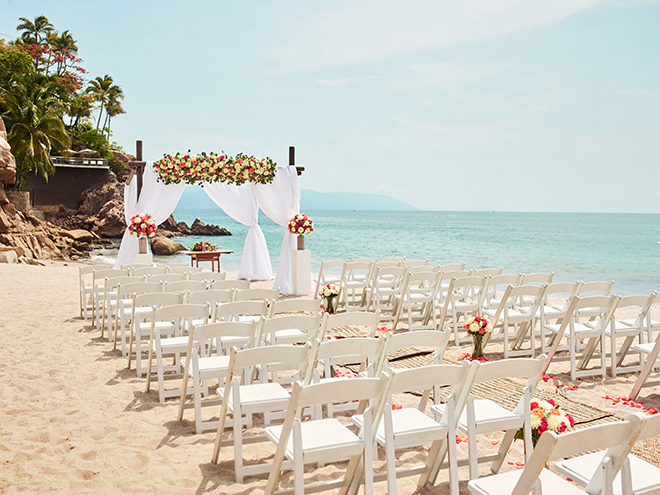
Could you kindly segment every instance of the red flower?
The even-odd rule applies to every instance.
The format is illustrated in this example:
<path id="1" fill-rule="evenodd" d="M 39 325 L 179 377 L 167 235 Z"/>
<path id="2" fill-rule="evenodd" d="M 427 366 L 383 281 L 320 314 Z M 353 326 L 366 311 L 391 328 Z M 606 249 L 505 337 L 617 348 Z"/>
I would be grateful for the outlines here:
<path id="1" fill-rule="evenodd" d="M 553 399 L 549 399 L 546 401 L 554 407 L 556 406 L 556 404 L 554 400 Z"/>

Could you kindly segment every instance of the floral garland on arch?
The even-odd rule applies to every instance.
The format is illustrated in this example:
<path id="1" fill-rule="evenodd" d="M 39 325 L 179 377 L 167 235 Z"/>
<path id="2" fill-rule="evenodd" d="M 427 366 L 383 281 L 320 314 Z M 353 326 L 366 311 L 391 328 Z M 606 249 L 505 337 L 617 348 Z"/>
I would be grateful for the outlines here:
<path id="1" fill-rule="evenodd" d="M 229 184 L 241 185 L 247 182 L 262 184 L 271 184 L 276 174 L 276 163 L 268 157 L 263 158 L 250 156 L 240 153 L 233 158 L 223 153 L 219 155 L 214 153 L 188 154 L 175 153 L 175 155 L 167 154 L 153 164 L 158 173 L 158 180 L 167 184 L 177 184 L 183 182 L 190 184 L 195 184 L 201 182 L 223 182 Z"/>

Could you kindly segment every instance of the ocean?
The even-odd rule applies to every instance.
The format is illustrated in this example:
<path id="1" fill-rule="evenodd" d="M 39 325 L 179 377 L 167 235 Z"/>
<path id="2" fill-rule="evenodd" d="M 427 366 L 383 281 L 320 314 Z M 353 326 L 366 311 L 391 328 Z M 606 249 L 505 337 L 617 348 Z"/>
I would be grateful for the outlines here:
<path id="1" fill-rule="evenodd" d="M 310 210 L 306 212 L 314 222 L 314 232 L 306 237 L 306 248 L 312 251 L 312 270 L 317 273 L 321 261 L 352 258 L 405 256 L 407 260 L 428 259 L 430 265 L 465 262 L 467 268 L 504 268 L 504 273 L 555 272 L 554 282 L 575 281 L 615 280 L 614 292 L 621 295 L 647 294 L 652 290 L 660 290 L 660 214 L 467 212 L 419 211 L 342 211 Z M 217 243 L 220 248 L 235 251 L 230 255 L 222 256 L 222 269 L 235 271 L 239 268 L 247 227 L 234 221 L 218 209 L 179 209 L 174 212 L 175 219 L 190 224 L 198 217 L 205 223 L 227 228 L 234 235 L 214 238 L 190 237 L 175 239 L 186 247 L 204 239 Z M 259 221 L 269 249 L 273 270 L 276 271 L 284 229 L 260 212 Z M 189 262 L 186 255 L 165 258 L 171 261 Z M 107 252 L 107 257 L 112 258 L 113 252 Z"/>

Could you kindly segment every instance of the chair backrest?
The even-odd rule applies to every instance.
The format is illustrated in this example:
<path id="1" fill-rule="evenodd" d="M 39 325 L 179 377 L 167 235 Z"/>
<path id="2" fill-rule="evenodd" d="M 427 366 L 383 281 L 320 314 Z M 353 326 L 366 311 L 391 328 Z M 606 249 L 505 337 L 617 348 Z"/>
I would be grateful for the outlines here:
<path id="1" fill-rule="evenodd" d="M 326 332 L 333 329 L 348 326 L 365 326 L 368 330 L 367 337 L 373 337 L 375 333 L 380 317 L 380 311 L 372 312 L 356 311 L 354 312 L 335 314 L 328 316 L 325 328 Z"/>
<path id="2" fill-rule="evenodd" d="M 439 364 L 446 349 L 450 333 L 449 332 L 434 330 L 420 330 L 418 331 L 404 332 L 392 335 L 388 349 L 388 352 L 399 350 L 411 347 L 419 348 L 424 347 L 433 348 L 436 354 L 434 360 L 434 364 Z"/>
<path id="3" fill-rule="evenodd" d="M 403 263 L 400 261 L 376 261 L 374 264 L 374 269 L 380 267 L 384 268 L 389 267 L 402 267 Z"/>
<path id="4" fill-rule="evenodd" d="M 346 264 L 344 272 L 344 281 L 349 281 L 354 280 L 356 276 L 361 275 L 365 276 L 367 279 L 371 273 L 375 261 L 354 261 Z"/>
<path id="5" fill-rule="evenodd" d="M 514 287 L 508 286 L 494 315 L 492 323 L 496 324 L 501 314 L 508 309 L 514 309 L 531 316 L 535 315 L 538 308 L 542 302 L 547 287 L 547 283 L 541 286 L 529 285 L 523 285 Z M 531 301 L 527 301 L 527 305 L 517 305 L 525 297 L 531 298 Z"/>
<path id="6" fill-rule="evenodd" d="M 549 284 L 546 289 L 544 297 L 545 300 L 552 299 L 558 297 L 565 300 L 565 306 L 566 308 L 570 299 L 578 294 L 583 283 L 579 281 L 574 282 L 561 282 Z"/>
<path id="7" fill-rule="evenodd" d="M 534 486 L 542 471 L 549 462 L 556 459 L 561 459 L 590 451 L 608 449 L 602 462 L 611 463 L 611 479 L 604 479 L 603 473 L 608 470 L 596 469 L 594 475 L 586 488 L 586 493 L 612 493 L 612 486 L 607 487 L 604 483 L 611 483 L 624 464 L 637 436 L 643 427 L 644 419 L 641 414 L 637 413 L 628 416 L 625 421 L 603 424 L 560 434 L 548 430 L 542 434 L 513 490 L 511 495 L 527 495 L 533 492 Z"/>
<path id="8" fill-rule="evenodd" d="M 320 299 L 294 298 L 295 299 L 274 300 L 270 301 L 268 318 L 271 318 L 280 314 L 281 313 L 294 313 L 299 312 L 315 314 L 319 313 L 320 307 Z"/>
<path id="9" fill-rule="evenodd" d="M 168 272 L 171 273 L 181 273 L 185 274 L 198 273 L 203 271 L 203 267 L 181 266 L 171 266 L 173 267 L 168 267 Z"/>
<path id="10" fill-rule="evenodd" d="M 176 304 L 176 305 L 157 307 L 152 307 L 152 317 L 151 321 L 152 327 L 151 331 L 153 336 L 155 329 L 156 322 L 165 321 L 170 321 L 174 322 L 175 330 L 176 335 L 181 335 L 186 328 L 188 329 L 192 328 L 192 320 L 201 320 L 208 321 L 209 309 L 208 304 Z M 185 324 L 186 320 L 188 324 Z"/>
<path id="11" fill-rule="evenodd" d="M 459 263 L 440 265 L 436 265 L 437 272 L 438 271 L 464 271 L 465 265 L 464 261 L 463 263 Z"/>
<path id="12" fill-rule="evenodd" d="M 321 317 L 319 313 L 313 316 L 305 315 L 290 315 L 273 318 L 262 318 L 260 321 L 259 333 L 260 339 L 259 343 L 265 343 L 268 335 L 272 336 L 275 332 L 294 329 L 302 331 L 308 334 L 308 340 L 317 338 Z"/>
<path id="13" fill-rule="evenodd" d="M 154 275 L 163 274 L 167 273 L 167 268 L 160 266 L 155 267 L 153 266 L 147 266 L 145 267 L 140 267 L 132 269 L 132 275 L 138 277 L 136 276 Z"/>
<path id="14" fill-rule="evenodd" d="M 609 296 L 615 281 L 611 280 L 607 282 L 599 281 L 583 282 L 582 286 L 579 291 L 578 295 L 582 296 L 593 295 L 598 295 Z"/>
<path id="15" fill-rule="evenodd" d="M 449 281 L 453 278 L 459 279 L 464 278 L 470 276 L 470 272 L 462 270 L 439 270 L 438 272 L 440 275 L 440 281 L 444 283 L 445 281 Z"/>
<path id="16" fill-rule="evenodd" d="M 180 281 L 166 282 L 164 284 L 164 290 L 169 292 L 192 291 L 201 291 L 206 289 L 206 282 L 204 281 L 178 280 Z"/>
<path id="17" fill-rule="evenodd" d="M 489 288 L 493 288 L 497 289 L 497 287 L 510 285 L 515 287 L 515 286 L 519 285 L 522 278 L 522 274 L 501 274 L 499 275 L 491 276 L 489 283 Z"/>
<path id="18" fill-rule="evenodd" d="M 220 318 L 227 320 L 230 318 L 236 318 L 242 315 L 255 315 L 264 317 L 267 315 L 268 305 L 268 301 L 264 299 L 265 300 L 251 300 L 216 304 L 213 320 L 217 322 Z"/>
<path id="19" fill-rule="evenodd" d="M 110 290 L 116 288 L 120 284 L 127 284 L 136 282 L 141 280 L 139 278 L 135 278 L 130 276 L 120 276 L 118 277 L 106 277 L 104 280 L 104 284 L 105 290 L 109 291 Z"/>
<path id="20" fill-rule="evenodd" d="M 253 373 L 240 373 L 247 368 L 251 368 L 266 365 L 298 365 L 299 371 L 301 375 L 300 379 L 304 381 L 303 373 L 308 356 L 312 349 L 312 344 L 309 342 L 303 346 L 287 345 L 274 345 L 248 348 L 239 350 L 234 346 L 230 352 L 230 359 L 226 382 L 226 389 L 233 378 L 238 378 L 241 374 L 245 384 L 252 381 Z M 229 397 L 226 393 L 224 397 Z"/>
<path id="21" fill-rule="evenodd" d="M 165 273 L 163 274 L 149 275 L 145 277 L 147 281 L 152 282 L 166 283 L 178 281 L 185 281 L 185 274 L 171 273 Z"/>
<path id="22" fill-rule="evenodd" d="M 204 271 L 195 272 L 189 273 L 189 280 L 201 280 L 212 281 L 210 282 L 216 281 L 225 280 L 226 276 L 226 272 L 216 272 Z"/>
<path id="23" fill-rule="evenodd" d="M 190 304 L 197 304 L 208 303 L 212 305 L 216 303 L 227 303 L 233 301 L 233 290 L 200 290 L 198 291 L 190 292 L 187 297 L 186 302 Z"/>
<path id="24" fill-rule="evenodd" d="M 490 269 L 485 269 L 475 270 L 470 274 L 473 276 L 485 276 L 487 275 L 492 277 L 494 276 L 498 276 L 502 275 L 503 269 L 504 268 L 492 268 Z"/>
<path id="25" fill-rule="evenodd" d="M 237 289 L 241 290 L 245 289 L 249 289 L 250 283 L 248 280 L 216 280 L 211 283 L 211 289 Z"/>
<path id="26" fill-rule="evenodd" d="M 349 261 L 346 262 L 349 263 L 354 263 L 356 262 L 361 263 L 363 262 L 368 263 L 373 263 L 377 261 L 377 258 L 354 258 Z"/>
<path id="27" fill-rule="evenodd" d="M 234 297 L 234 301 L 262 300 L 264 299 L 275 300 L 279 297 L 279 289 L 262 289 L 256 288 L 254 289 L 239 289 L 235 291 Z"/>
<path id="28" fill-rule="evenodd" d="M 154 265 L 147 263 L 135 263 L 131 264 L 123 264 L 121 265 L 121 269 L 133 270 L 137 268 L 141 268 L 154 266 Z"/>
<path id="29" fill-rule="evenodd" d="M 577 304 L 575 310 L 575 314 L 579 315 L 581 310 L 592 310 L 587 313 L 587 317 L 592 317 L 592 311 L 597 310 L 598 314 L 597 318 L 600 322 L 601 328 L 608 326 L 621 297 L 617 295 L 611 295 L 609 296 L 592 296 L 582 297 L 576 296 Z"/>
<path id="30" fill-rule="evenodd" d="M 617 304 L 615 311 L 623 310 L 625 308 L 636 307 L 640 309 L 636 317 L 633 326 L 636 328 L 642 328 L 648 312 L 655 298 L 655 293 L 653 292 L 649 295 L 637 295 L 621 297 Z"/>
<path id="31" fill-rule="evenodd" d="M 415 260 L 405 261 L 403 266 L 407 268 L 420 267 L 428 267 L 428 263 L 429 261 L 430 260 L 427 259 L 423 260 Z"/>
<path id="32" fill-rule="evenodd" d="M 553 272 L 548 273 L 542 273 L 522 274 L 522 279 L 519 285 L 534 285 L 551 284 L 554 276 Z"/>
<path id="33" fill-rule="evenodd" d="M 142 307 L 153 306 L 155 307 L 177 305 L 182 304 L 183 298 L 183 294 L 179 293 L 155 292 L 157 293 L 149 293 L 137 294 L 133 299 L 133 307 Z"/>
<path id="34" fill-rule="evenodd" d="M 148 282 L 133 282 L 129 283 L 119 284 L 117 287 L 117 299 L 122 299 L 134 294 L 153 293 L 161 292 L 162 288 L 160 284 L 156 283 Z"/>
<path id="35" fill-rule="evenodd" d="M 357 337 L 345 338 L 334 340 L 323 340 L 318 348 L 317 356 L 317 360 L 323 360 L 325 369 L 325 376 L 330 377 L 332 365 L 360 364 L 360 371 L 365 371 L 368 367 L 372 367 L 371 374 L 376 375 L 380 372 L 385 361 L 385 357 L 392 334 L 387 333 L 381 336 L 377 339 L 365 337 Z"/>
<path id="36" fill-rule="evenodd" d="M 214 349 L 218 355 L 222 355 L 223 351 L 222 342 L 222 338 L 229 337 L 237 337 L 246 338 L 250 347 L 258 340 L 258 325 L 256 321 L 245 322 L 223 321 L 221 322 L 216 322 L 195 326 L 189 337 L 190 341 L 195 341 L 199 343 L 200 347 L 200 352 L 205 356 L 210 356 Z"/>
<path id="37" fill-rule="evenodd" d="M 529 389 L 529 395 L 533 392 L 544 370 L 547 359 L 546 355 L 542 354 L 536 358 L 511 358 L 503 360 L 483 363 L 480 363 L 474 378 L 474 384 L 481 383 L 501 378 L 520 377 L 527 377 L 526 388 Z M 524 396 L 521 397 L 515 410 L 516 413 L 522 413 L 525 407 Z"/>
<path id="38" fill-rule="evenodd" d="M 419 265 L 421 266 L 415 266 L 407 267 L 410 273 L 426 272 L 433 273 L 438 273 L 438 272 L 434 267 Z"/>
<path id="39" fill-rule="evenodd" d="M 336 283 L 336 285 L 340 286 L 343 279 L 347 262 L 346 260 L 335 260 L 331 261 L 322 261 L 316 283 L 314 295 L 315 299 L 318 298 L 320 287 L 330 283 Z"/>
<path id="40" fill-rule="evenodd" d="M 93 276 L 95 280 L 102 280 L 107 277 L 110 278 L 121 276 L 125 276 L 130 275 L 130 270 L 126 268 L 118 269 L 113 269 L 106 266 L 102 266 L 93 270 Z"/>
<path id="41" fill-rule="evenodd" d="M 189 265 L 185 263 L 182 263 L 170 262 L 168 263 L 159 263 L 158 267 L 159 266 L 169 268 L 188 267 Z"/>
<path id="42" fill-rule="evenodd" d="M 405 262 L 406 258 L 404 257 L 388 257 L 384 258 L 379 258 L 377 261 L 378 263 L 383 262 L 392 262 L 401 264 Z"/>

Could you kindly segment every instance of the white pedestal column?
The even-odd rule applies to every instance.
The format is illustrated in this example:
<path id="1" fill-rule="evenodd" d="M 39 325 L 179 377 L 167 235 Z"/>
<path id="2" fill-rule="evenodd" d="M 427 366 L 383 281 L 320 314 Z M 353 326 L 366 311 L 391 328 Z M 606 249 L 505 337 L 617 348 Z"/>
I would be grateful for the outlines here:
<path id="1" fill-rule="evenodd" d="M 134 254 L 134 263 L 138 264 L 153 264 L 153 255 L 150 253 L 137 253 L 139 254 Z"/>
<path id="2" fill-rule="evenodd" d="M 292 253 L 292 275 L 293 295 L 308 295 L 312 293 L 311 259 L 311 250 L 294 250 Z"/>

